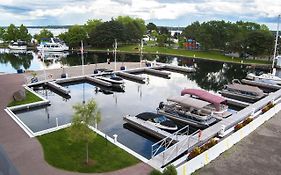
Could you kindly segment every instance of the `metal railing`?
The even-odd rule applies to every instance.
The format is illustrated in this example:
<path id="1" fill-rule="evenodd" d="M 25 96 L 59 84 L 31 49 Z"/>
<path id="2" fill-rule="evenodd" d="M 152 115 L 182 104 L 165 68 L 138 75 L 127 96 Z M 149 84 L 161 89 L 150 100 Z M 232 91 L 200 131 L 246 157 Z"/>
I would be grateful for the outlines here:
<path id="1" fill-rule="evenodd" d="M 152 159 L 154 157 L 160 152 L 161 148 L 168 149 L 170 145 L 174 142 L 178 142 L 179 141 L 179 137 L 185 135 L 187 136 L 189 132 L 189 125 L 187 125 L 169 136 L 168 136 L 152 145 L 151 148 L 151 155 Z"/>

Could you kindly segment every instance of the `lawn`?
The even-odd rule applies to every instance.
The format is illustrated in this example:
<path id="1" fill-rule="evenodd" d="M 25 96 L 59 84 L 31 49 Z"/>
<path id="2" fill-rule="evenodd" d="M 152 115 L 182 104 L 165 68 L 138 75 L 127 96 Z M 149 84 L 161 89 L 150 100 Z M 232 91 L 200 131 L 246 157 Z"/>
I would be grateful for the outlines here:
<path id="1" fill-rule="evenodd" d="M 83 162 L 86 158 L 86 144 L 81 142 L 79 143 L 72 143 L 69 139 L 67 129 L 65 129 L 38 137 L 38 139 L 43 147 L 45 160 L 51 165 L 58 168 L 70 171 L 89 173 L 91 172 L 96 173 L 107 172 L 116 170 L 131 166 L 137 164 L 139 160 L 123 150 L 107 141 L 103 137 L 97 136 L 93 142 L 89 144 L 89 158 L 94 161 L 92 165 L 87 165 Z"/>
<path id="2" fill-rule="evenodd" d="M 232 58 L 228 56 L 224 56 L 224 55 L 217 51 L 193 51 L 182 49 L 173 49 L 165 47 L 161 47 L 153 46 L 155 47 L 148 46 L 144 46 L 143 51 L 145 53 L 157 54 L 155 53 L 158 52 L 158 54 L 170 55 L 188 57 L 194 57 L 203 59 L 220 61 L 227 62 L 241 63 L 241 60 L 243 59 L 238 58 Z M 138 47 L 137 45 L 130 45 L 126 46 L 123 46 L 118 48 L 120 51 L 137 53 L 139 52 Z M 257 60 L 245 59 L 244 58 L 243 63 L 256 64 L 271 64 L 267 61 L 261 60 Z"/>
<path id="3" fill-rule="evenodd" d="M 27 104 L 35 102 L 42 101 L 42 99 L 37 96 L 29 91 L 28 90 L 24 91 L 26 92 L 26 99 L 25 99 L 22 101 L 14 101 L 14 100 L 8 104 L 8 108 L 9 107 L 20 105 Z"/>

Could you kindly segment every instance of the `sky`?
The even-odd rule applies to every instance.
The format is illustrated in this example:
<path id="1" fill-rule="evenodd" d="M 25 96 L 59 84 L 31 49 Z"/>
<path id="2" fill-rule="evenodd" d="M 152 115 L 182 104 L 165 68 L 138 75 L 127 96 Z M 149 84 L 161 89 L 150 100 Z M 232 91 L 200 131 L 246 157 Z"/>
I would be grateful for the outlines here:
<path id="1" fill-rule="evenodd" d="M 234 22 L 239 20 L 255 22 L 262 24 L 266 24 L 271 30 L 276 30 L 277 26 L 277 17 L 281 12 L 281 0 L 0 0 L 0 26 L 7 26 L 12 23 L 18 25 L 23 24 L 28 26 L 41 25 L 62 25 L 83 24 L 89 19 L 101 19 L 105 21 L 109 20 L 113 17 L 128 15 L 132 17 L 136 17 L 144 19 L 146 23 L 151 22 L 161 26 L 181 26 L 185 27 L 195 21 L 224 20 Z"/>

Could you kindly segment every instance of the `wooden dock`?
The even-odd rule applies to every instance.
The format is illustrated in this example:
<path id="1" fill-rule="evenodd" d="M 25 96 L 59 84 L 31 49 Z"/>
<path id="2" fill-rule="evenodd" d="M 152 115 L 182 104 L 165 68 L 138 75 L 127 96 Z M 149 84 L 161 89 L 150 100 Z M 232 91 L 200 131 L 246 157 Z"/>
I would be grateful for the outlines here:
<path id="1" fill-rule="evenodd" d="M 51 82 L 47 82 L 46 85 L 52 88 L 61 93 L 65 95 L 69 95 L 70 91 L 70 90 L 60 85 L 53 81 L 49 81 Z"/>
<path id="2" fill-rule="evenodd" d="M 144 81 L 145 79 L 146 78 L 136 75 L 121 71 L 118 72 L 116 72 L 116 75 L 120 76 L 131 81 L 134 81 L 138 83 L 144 84 L 146 82 Z"/>

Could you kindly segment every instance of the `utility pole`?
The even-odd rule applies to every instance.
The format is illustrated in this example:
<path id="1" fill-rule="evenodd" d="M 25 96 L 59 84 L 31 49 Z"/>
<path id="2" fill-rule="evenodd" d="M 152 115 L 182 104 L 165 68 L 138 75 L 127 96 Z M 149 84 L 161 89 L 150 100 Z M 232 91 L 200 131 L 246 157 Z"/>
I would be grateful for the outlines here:
<path id="1" fill-rule="evenodd" d="M 280 14 L 278 16 L 277 29 L 275 43 L 274 52 L 272 66 L 272 74 L 275 75 L 276 71 L 274 68 L 274 64 L 277 52 L 277 48 L 279 36 L 279 28 Z"/>
<path id="2" fill-rule="evenodd" d="M 83 42 L 81 39 L 81 51 L 80 49 L 81 53 L 82 67 L 82 75 L 84 75 L 84 54 L 83 56 L 84 50 L 83 46 Z"/>

